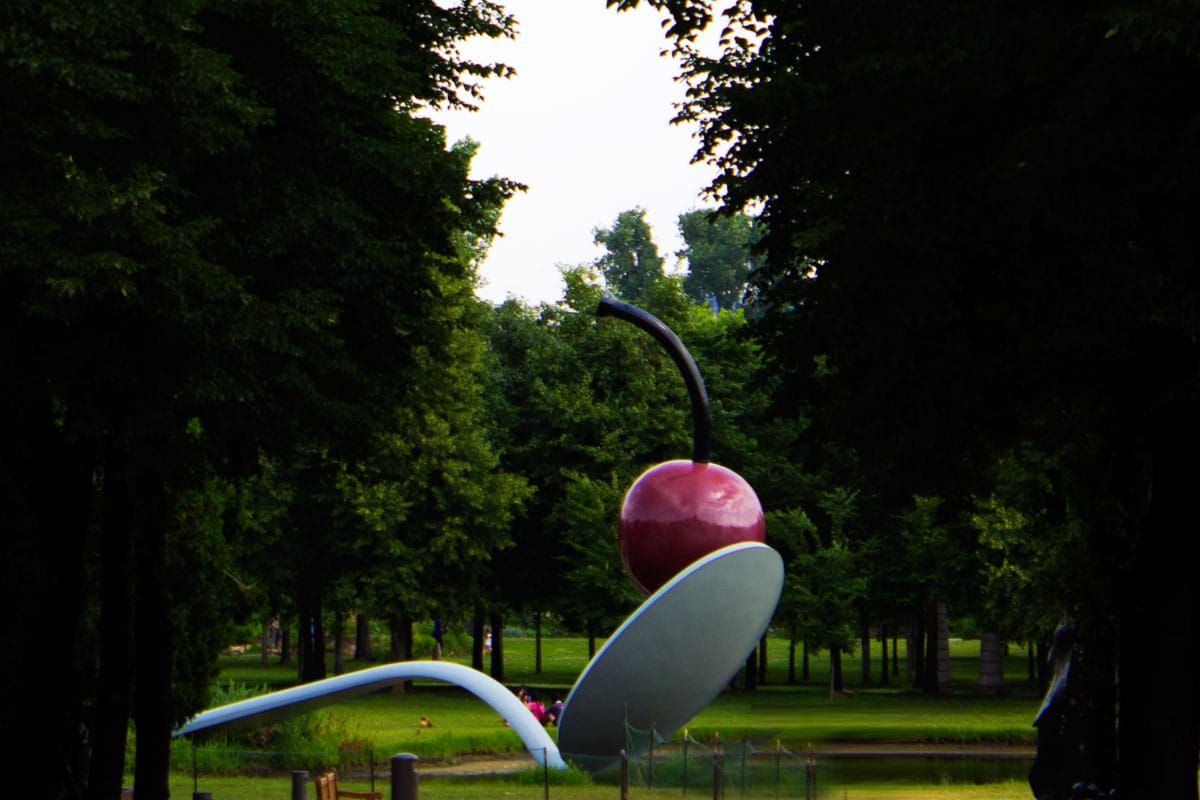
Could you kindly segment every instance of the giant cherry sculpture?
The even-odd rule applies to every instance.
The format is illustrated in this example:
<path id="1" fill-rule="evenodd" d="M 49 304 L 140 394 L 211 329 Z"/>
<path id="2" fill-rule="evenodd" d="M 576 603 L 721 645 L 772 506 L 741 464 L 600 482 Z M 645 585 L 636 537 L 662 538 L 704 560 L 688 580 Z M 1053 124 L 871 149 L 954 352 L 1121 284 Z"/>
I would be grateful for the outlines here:
<path id="1" fill-rule="evenodd" d="M 625 495 L 618 523 L 618 542 L 622 560 L 633 581 L 648 595 L 696 560 L 720 548 L 743 541 L 765 542 L 765 522 L 761 504 L 749 483 L 730 469 L 711 462 L 711 413 L 707 391 L 693 358 L 673 331 L 654 316 L 637 307 L 617 300 L 606 292 L 597 309 L 597 316 L 610 316 L 633 323 L 649 333 L 668 351 L 685 381 L 691 403 L 694 427 L 692 460 L 671 460 L 652 467 L 639 476 Z"/>

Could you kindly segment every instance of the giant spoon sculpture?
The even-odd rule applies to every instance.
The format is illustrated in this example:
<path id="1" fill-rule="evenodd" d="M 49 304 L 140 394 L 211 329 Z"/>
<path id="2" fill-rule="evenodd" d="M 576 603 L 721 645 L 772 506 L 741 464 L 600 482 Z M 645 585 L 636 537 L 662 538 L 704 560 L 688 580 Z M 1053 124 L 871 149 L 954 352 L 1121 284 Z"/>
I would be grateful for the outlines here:
<path id="1" fill-rule="evenodd" d="M 555 742 L 527 708 L 503 685 L 473 668 L 443 661 L 407 661 L 369 668 L 200 712 L 175 732 L 175 736 L 200 735 L 220 729 L 260 725 L 415 678 L 442 680 L 467 689 L 494 708 L 511 726 L 540 766 L 566 768 L 564 757 L 590 770 L 609 765 L 626 746 L 626 726 L 669 733 L 679 728 L 711 702 L 744 663 L 773 616 L 783 584 L 782 558 L 764 543 L 765 528 L 761 506 L 751 487 L 736 473 L 709 462 L 711 423 L 707 393 L 693 359 L 673 331 L 647 312 L 604 295 L 596 316 L 614 316 L 646 330 L 668 350 L 687 383 L 695 427 L 693 459 L 664 462 L 646 471 L 634 482 L 623 502 L 618 529 L 619 551 L 632 579 L 649 597 L 627 618 L 584 669 L 565 702 Z"/>

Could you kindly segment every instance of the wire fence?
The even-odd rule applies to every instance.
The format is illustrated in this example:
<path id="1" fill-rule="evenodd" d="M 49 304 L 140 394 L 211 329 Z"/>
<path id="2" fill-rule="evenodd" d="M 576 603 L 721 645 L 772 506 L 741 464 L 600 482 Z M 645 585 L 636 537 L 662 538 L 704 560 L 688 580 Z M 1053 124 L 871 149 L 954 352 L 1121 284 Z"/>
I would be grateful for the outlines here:
<path id="1" fill-rule="evenodd" d="M 565 773 L 537 766 L 534 760 L 517 760 L 498 772 L 446 770 L 435 764 L 415 764 L 422 784 L 428 786 L 428 794 L 436 796 L 436 785 L 456 785 L 454 797 L 494 797 L 499 784 L 522 788 L 521 798 L 577 798 L 580 784 L 610 789 L 613 800 L 677 797 L 723 800 L 801 798 L 813 800 L 856 796 L 856 788 L 876 783 L 965 786 L 1026 780 L 1030 759 L 1019 757 L 886 757 L 822 753 L 809 747 L 797 752 L 778 740 L 754 742 L 748 738 L 696 740 L 685 731 L 668 740 L 654 731 L 627 730 L 627 747 L 605 763 L 589 757 L 590 776 L 576 771 Z M 298 770 L 316 775 L 335 768 L 345 788 L 387 792 L 390 754 L 381 754 L 368 747 L 351 750 L 304 752 L 237 750 L 199 745 L 193 748 L 187 765 L 176 759 L 176 771 L 189 771 L 199 789 L 210 776 L 266 779 L 283 787 Z M 568 762 L 582 760 L 563 753 Z M 292 794 L 292 800 L 307 800 Z"/>

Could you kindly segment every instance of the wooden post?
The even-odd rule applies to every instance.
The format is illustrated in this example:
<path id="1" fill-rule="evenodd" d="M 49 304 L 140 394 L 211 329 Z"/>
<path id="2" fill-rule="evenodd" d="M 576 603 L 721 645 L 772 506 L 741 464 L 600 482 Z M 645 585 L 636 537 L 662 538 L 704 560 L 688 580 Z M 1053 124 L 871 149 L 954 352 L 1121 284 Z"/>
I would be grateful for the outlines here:
<path id="1" fill-rule="evenodd" d="M 418 781 L 415 767 L 420 758 L 412 754 L 397 754 L 391 758 L 391 800 L 417 800 L 418 794 Z"/>
<path id="2" fill-rule="evenodd" d="M 308 771 L 292 771 L 292 779 L 291 800 L 307 800 L 307 783 L 310 777 Z"/>
<path id="3" fill-rule="evenodd" d="M 713 800 L 720 800 L 722 787 L 721 784 L 722 779 L 721 772 L 721 755 L 719 751 L 713 751 Z"/>
<path id="4" fill-rule="evenodd" d="M 629 800 L 629 770 L 628 755 L 623 748 L 619 753 L 620 759 L 620 800 Z"/>

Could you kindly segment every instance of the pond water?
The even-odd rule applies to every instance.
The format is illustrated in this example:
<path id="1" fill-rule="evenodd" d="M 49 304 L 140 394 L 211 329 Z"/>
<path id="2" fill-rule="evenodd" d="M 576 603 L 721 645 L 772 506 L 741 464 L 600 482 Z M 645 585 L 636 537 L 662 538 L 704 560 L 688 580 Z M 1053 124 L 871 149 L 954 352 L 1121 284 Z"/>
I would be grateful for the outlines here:
<path id="1" fill-rule="evenodd" d="M 819 785 L 846 785 L 885 782 L 944 785 L 949 784 L 985 784 L 1027 779 L 1032 762 L 1032 757 L 985 758 L 976 756 L 964 757 L 885 757 L 826 758 L 817 763 L 815 773 Z"/>
<path id="2" fill-rule="evenodd" d="M 909 785 L 976 785 L 1026 781 L 1032 762 L 1032 756 L 1024 753 L 911 755 L 820 754 L 810 768 L 806 758 L 792 754 L 780 755 L 759 752 L 744 758 L 735 753 L 727 753 L 721 764 L 720 777 L 727 797 L 804 797 L 812 786 L 819 796 L 827 796 L 830 791 L 870 784 Z M 690 757 L 685 761 L 677 755 L 650 760 L 645 757 L 631 760 L 629 767 L 630 786 L 662 788 L 674 787 L 701 792 L 711 789 L 714 773 L 711 756 Z M 614 771 L 600 779 L 605 782 L 619 780 Z"/>

